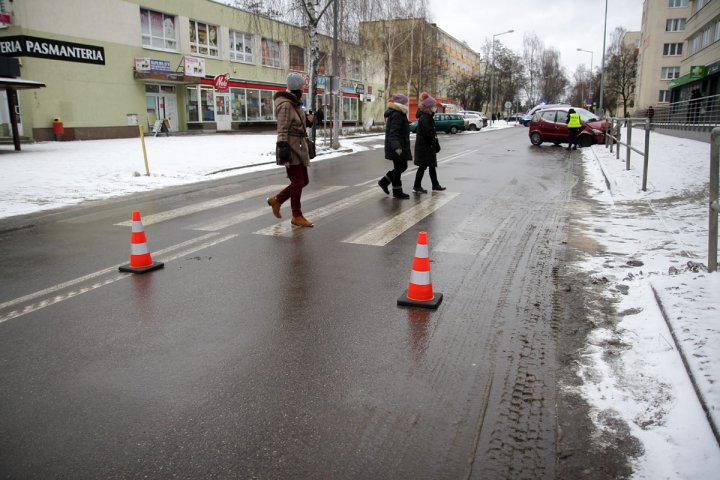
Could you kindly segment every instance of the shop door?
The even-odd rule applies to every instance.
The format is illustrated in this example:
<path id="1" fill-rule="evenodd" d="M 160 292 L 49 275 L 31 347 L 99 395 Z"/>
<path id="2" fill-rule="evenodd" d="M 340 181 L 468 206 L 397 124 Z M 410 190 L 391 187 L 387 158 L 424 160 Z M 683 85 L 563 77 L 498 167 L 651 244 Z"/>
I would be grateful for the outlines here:
<path id="1" fill-rule="evenodd" d="M 177 99 L 175 94 L 163 94 L 160 98 L 161 107 L 161 111 L 164 117 L 170 121 L 170 127 L 171 131 L 178 131 L 179 126 L 178 122 Z"/>
<path id="2" fill-rule="evenodd" d="M 231 130 L 231 122 L 232 120 L 230 108 L 230 97 L 229 93 L 217 93 L 215 97 L 216 112 L 216 122 L 218 131 L 227 131 Z"/>

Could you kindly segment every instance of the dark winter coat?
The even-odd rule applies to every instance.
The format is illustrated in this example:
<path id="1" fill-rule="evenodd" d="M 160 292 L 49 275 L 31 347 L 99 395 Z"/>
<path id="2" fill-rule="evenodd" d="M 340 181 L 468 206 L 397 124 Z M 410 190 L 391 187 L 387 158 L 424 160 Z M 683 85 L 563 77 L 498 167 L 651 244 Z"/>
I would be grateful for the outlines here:
<path id="1" fill-rule="evenodd" d="M 307 119 L 305 114 L 300 107 L 300 103 L 292 92 L 280 91 L 274 95 L 274 100 L 277 123 L 276 161 L 280 165 L 287 163 L 291 165 L 309 165 L 309 159 L 306 128 Z"/>
<path id="2" fill-rule="evenodd" d="M 412 155 L 410 147 L 410 135 L 409 122 L 407 117 L 408 109 L 405 105 L 397 104 L 390 102 L 384 115 L 386 124 L 385 135 L 385 158 L 389 160 L 412 160 Z M 402 151 L 400 157 L 394 152 L 400 148 Z"/>
<path id="3" fill-rule="evenodd" d="M 417 113 L 418 123 L 416 131 L 416 138 L 414 154 L 414 164 L 418 166 L 433 167 L 437 167 L 437 153 L 439 150 L 439 143 L 436 135 L 436 131 L 433 112 L 429 111 L 424 111 L 419 109 Z"/>

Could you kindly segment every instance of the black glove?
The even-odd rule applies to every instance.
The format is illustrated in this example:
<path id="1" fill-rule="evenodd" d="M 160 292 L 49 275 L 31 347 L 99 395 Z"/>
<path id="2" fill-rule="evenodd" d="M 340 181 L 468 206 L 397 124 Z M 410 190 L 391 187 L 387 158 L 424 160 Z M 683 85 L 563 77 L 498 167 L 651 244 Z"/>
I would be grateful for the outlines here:
<path id="1" fill-rule="evenodd" d="M 435 142 L 435 153 L 439 153 L 441 150 L 441 148 L 438 140 L 436 137 Z"/>
<path id="2" fill-rule="evenodd" d="M 288 142 L 277 142 L 276 147 L 276 161 L 278 165 L 282 165 L 291 161 L 291 150 L 290 146 Z"/>

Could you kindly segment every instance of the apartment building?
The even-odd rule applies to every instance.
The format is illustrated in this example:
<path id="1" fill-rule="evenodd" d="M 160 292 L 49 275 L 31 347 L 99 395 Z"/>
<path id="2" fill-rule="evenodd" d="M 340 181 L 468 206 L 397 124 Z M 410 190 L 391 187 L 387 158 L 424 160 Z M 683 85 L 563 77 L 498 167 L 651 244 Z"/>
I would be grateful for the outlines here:
<path id="1" fill-rule="evenodd" d="M 670 82 L 681 77 L 681 65 L 686 49 L 686 24 L 691 15 L 689 0 L 645 0 L 643 6 L 641 33 L 638 60 L 638 69 L 636 86 L 635 109 L 644 110 L 648 107 L 671 102 L 671 91 Z"/>
<path id="2" fill-rule="evenodd" d="M 71 9 L 68 2 L 53 0 L 28 0 L 9 2 L 3 0 L 0 18 L 0 54 L 20 59 L 22 78 L 46 83 L 46 89 L 19 92 L 19 111 L 24 135 L 40 140 L 52 139 L 52 119 L 60 117 L 64 123 L 66 140 L 137 136 L 138 124 L 151 128 L 166 119 L 172 131 L 206 130 L 221 131 L 275 123 L 273 93 L 285 89 L 285 78 L 290 70 L 309 73 L 309 40 L 305 29 L 208 0 L 73 0 Z M 381 56 L 351 43 L 341 42 L 342 69 L 340 83 L 341 109 L 337 116 L 349 125 L 370 120 L 383 121 L 384 102 L 375 95 L 382 88 L 385 74 Z M 321 61 L 318 94 L 326 94 L 330 83 L 325 76 L 332 38 L 320 36 Z M 0 98 L 2 107 L 8 103 Z"/>
<path id="3" fill-rule="evenodd" d="M 477 76 L 481 74 L 483 63 L 480 54 L 471 49 L 467 43 L 457 39 L 434 24 L 420 18 L 367 22 L 361 22 L 360 27 L 360 44 L 383 52 L 389 66 L 386 72 L 390 81 L 389 90 L 405 92 L 410 96 L 410 116 L 414 119 L 414 112 L 417 106 L 417 98 L 420 92 L 425 90 L 432 94 L 446 109 L 451 110 L 459 108 L 450 94 L 450 87 L 461 76 Z M 393 60 L 389 61 L 388 48 L 394 48 Z M 411 89 L 407 93 L 409 83 Z"/>
<path id="4" fill-rule="evenodd" d="M 689 0 L 689 16 L 686 23 L 685 32 L 685 51 L 680 64 L 680 75 L 669 83 L 669 87 L 671 91 L 670 98 L 672 102 L 681 101 L 690 99 L 693 91 L 698 89 L 703 97 L 713 96 L 720 94 L 720 0 Z"/>

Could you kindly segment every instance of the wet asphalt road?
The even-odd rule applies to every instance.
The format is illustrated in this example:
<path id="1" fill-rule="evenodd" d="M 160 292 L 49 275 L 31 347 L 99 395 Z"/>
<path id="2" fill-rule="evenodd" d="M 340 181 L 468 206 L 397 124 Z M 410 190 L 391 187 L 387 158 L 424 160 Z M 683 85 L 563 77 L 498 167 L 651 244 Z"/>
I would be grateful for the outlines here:
<path id="1" fill-rule="evenodd" d="M 115 266 L 127 260 L 130 228 L 114 224 L 129 220 L 131 209 L 139 209 L 145 217 L 287 182 L 282 171 L 275 169 L 23 219 L 30 227 L 0 234 L 0 257 L 4 258 L 0 294 L 0 478 L 514 478 L 553 478 L 555 457 L 556 354 L 554 344 L 554 268 L 565 233 L 564 213 L 575 179 L 570 173 L 570 154 L 556 147 L 531 148 L 524 127 L 441 138 L 439 177 L 448 190 L 400 201 L 384 195 L 374 183 L 390 165 L 378 149 L 313 164 L 303 213 L 317 224 L 314 229 L 289 229 L 289 204 L 283 206 L 284 224 L 273 219 L 262 194 L 146 225 L 150 249 L 166 268 L 143 276 L 121 275 Z M 445 296 L 438 311 L 396 307 L 396 300 L 407 286 L 418 233 L 428 231 L 434 289 Z M 412 185 L 412 175 L 405 177 L 406 191 Z"/>

